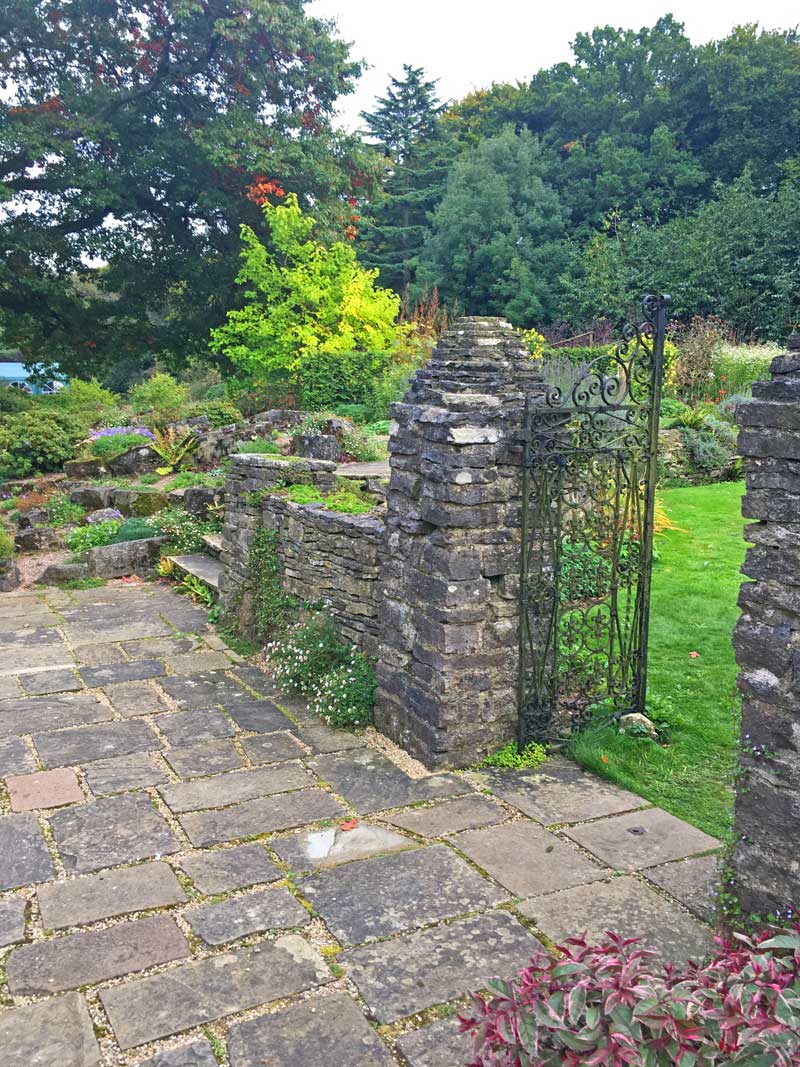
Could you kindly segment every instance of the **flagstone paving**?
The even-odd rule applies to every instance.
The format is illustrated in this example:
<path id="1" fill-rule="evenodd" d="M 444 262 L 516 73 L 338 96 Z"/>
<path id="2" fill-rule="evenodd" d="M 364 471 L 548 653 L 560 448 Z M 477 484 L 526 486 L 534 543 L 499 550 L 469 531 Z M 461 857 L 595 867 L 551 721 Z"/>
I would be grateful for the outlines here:
<path id="1" fill-rule="evenodd" d="M 534 771 L 489 770 L 414 777 L 356 735 L 332 730 L 312 716 L 302 699 L 281 692 L 259 668 L 242 662 L 208 626 L 206 612 L 162 585 L 111 584 L 99 589 L 0 596 L 0 1040 L 3 1067 L 215 1067 L 456 1067 L 469 1061 L 469 1045 L 453 1021 L 466 993 L 524 966 L 537 947 L 585 931 L 597 938 L 608 928 L 644 937 L 666 961 L 699 957 L 710 947 L 717 841 L 639 798 L 556 757 Z"/>

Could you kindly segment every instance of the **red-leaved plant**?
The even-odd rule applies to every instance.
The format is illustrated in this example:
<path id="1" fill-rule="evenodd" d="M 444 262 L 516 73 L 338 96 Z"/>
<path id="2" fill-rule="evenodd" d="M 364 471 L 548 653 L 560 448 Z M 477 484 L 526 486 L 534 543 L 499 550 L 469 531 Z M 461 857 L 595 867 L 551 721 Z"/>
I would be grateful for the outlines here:
<path id="1" fill-rule="evenodd" d="M 690 1067 L 715 1067 L 722 1064 L 744 1067 L 787 1067 L 800 1064 L 800 922 L 790 928 L 769 930 L 752 939 L 738 933 L 731 942 L 718 939 L 716 956 L 706 965 L 689 964 L 682 972 L 671 966 L 658 970 L 651 964 L 656 953 L 640 948 L 637 940 L 608 933 L 602 945 L 591 945 L 579 937 L 559 947 L 560 958 L 540 951 L 518 977 L 508 982 L 496 978 L 487 984 L 489 996 L 473 994 L 473 1015 L 460 1017 L 461 1031 L 473 1034 L 473 1058 L 467 1067 Z"/>

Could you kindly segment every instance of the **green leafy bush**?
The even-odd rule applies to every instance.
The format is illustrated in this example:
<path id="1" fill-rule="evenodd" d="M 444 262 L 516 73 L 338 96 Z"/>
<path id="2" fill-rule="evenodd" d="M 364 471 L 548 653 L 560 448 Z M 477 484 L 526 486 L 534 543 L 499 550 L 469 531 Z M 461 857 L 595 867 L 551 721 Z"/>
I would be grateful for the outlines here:
<path id="1" fill-rule="evenodd" d="M 674 417 L 669 422 L 669 428 L 684 428 L 696 430 L 702 429 L 706 423 L 709 413 L 709 408 L 704 405 L 699 405 L 693 408 L 685 405 L 684 404 Z"/>
<path id="2" fill-rule="evenodd" d="M 107 461 L 111 460 L 136 447 L 152 446 L 152 439 L 142 434 L 131 432 L 98 437 L 88 443 L 87 450 L 92 457 Z"/>
<path id="3" fill-rule="evenodd" d="M 365 656 L 352 647 L 346 663 L 324 675 L 318 682 L 314 696 L 310 703 L 310 709 L 331 727 L 349 729 L 367 726 L 372 720 L 376 683 L 374 671 Z"/>
<path id="4" fill-rule="evenodd" d="M 361 430 L 357 428 L 344 434 L 342 444 L 343 451 L 354 458 L 358 462 L 374 462 L 386 459 L 388 454 L 384 443 L 377 441 Z"/>
<path id="5" fill-rule="evenodd" d="M 711 371 L 713 375 L 713 383 L 710 390 L 712 396 L 723 394 L 750 394 L 753 384 L 757 381 L 769 379 L 771 362 L 780 351 L 776 344 L 752 345 L 733 345 L 724 342 L 711 356 Z"/>
<path id="6" fill-rule="evenodd" d="M 188 400 L 188 391 L 186 386 L 178 382 L 171 374 L 159 372 L 133 388 L 128 396 L 134 411 L 138 414 L 150 413 L 155 424 L 162 424 L 178 420 Z"/>
<path id="7" fill-rule="evenodd" d="M 712 432 L 701 430 L 684 429 L 682 433 L 688 458 L 694 470 L 702 474 L 723 473 L 730 467 L 734 456 L 733 448 L 729 447 L 716 435 Z"/>
<path id="8" fill-rule="evenodd" d="M 0 525 L 0 562 L 5 562 L 13 557 L 13 541 L 8 532 Z"/>
<path id="9" fill-rule="evenodd" d="M 280 455 L 281 451 L 278 445 L 272 440 L 261 437 L 255 437 L 249 440 L 240 442 L 237 446 L 237 452 L 241 454 L 255 453 L 258 454 L 269 454 Z"/>
<path id="10" fill-rule="evenodd" d="M 57 493 L 48 500 L 45 507 L 50 524 L 54 527 L 58 527 L 70 524 L 80 523 L 85 516 L 86 512 L 82 506 L 71 501 L 66 493 Z"/>
<path id="11" fill-rule="evenodd" d="M 389 434 L 390 430 L 390 419 L 380 419 L 364 425 L 363 429 L 365 433 L 371 436 L 385 436 Z"/>
<path id="12" fill-rule="evenodd" d="M 367 416 L 367 406 L 363 403 L 341 403 L 333 406 L 333 413 L 338 416 L 343 418 L 347 418 L 356 423 L 365 423 Z"/>
<path id="13" fill-rule="evenodd" d="M 242 423 L 242 415 L 238 408 L 224 396 L 213 399 L 206 399 L 192 406 L 189 417 L 204 416 L 208 418 L 212 429 L 230 425 Z M 224 384 L 221 388 L 224 395 Z"/>
<path id="14" fill-rule="evenodd" d="M 547 751 L 541 744 L 531 741 L 520 753 L 517 741 L 511 741 L 496 752 L 488 756 L 481 762 L 480 766 L 517 769 L 534 768 L 547 760 Z"/>
<path id="15" fill-rule="evenodd" d="M 14 478 L 25 477 L 33 473 L 43 473 L 59 469 L 65 461 L 73 458 L 78 441 L 84 436 L 85 428 L 67 413 L 53 410 L 27 409 L 18 413 L 4 415 L 0 424 L 0 478 Z"/>
<path id="16" fill-rule="evenodd" d="M 68 411 L 78 418 L 87 427 L 102 423 L 106 418 L 117 414 L 120 400 L 116 394 L 101 386 L 96 379 L 87 380 L 71 379 L 68 385 L 53 396 L 50 401 L 53 405 Z"/>
<path id="17" fill-rule="evenodd" d="M 157 473 L 167 474 L 185 465 L 190 455 L 197 449 L 199 442 L 197 435 L 192 428 L 179 429 L 173 425 L 163 429 L 156 428 L 151 446 L 153 450 L 164 461 L 164 466 L 157 468 Z"/>
<path id="18" fill-rule="evenodd" d="M 69 532 L 65 539 L 66 546 L 72 551 L 78 553 L 91 548 L 98 547 L 110 544 L 115 536 L 121 524 L 119 520 L 108 520 L 103 522 L 76 527 Z"/>
<path id="19" fill-rule="evenodd" d="M 143 518 L 131 517 L 123 521 L 109 543 L 115 544 L 155 537 L 163 533 L 160 527 L 156 522 Z"/>

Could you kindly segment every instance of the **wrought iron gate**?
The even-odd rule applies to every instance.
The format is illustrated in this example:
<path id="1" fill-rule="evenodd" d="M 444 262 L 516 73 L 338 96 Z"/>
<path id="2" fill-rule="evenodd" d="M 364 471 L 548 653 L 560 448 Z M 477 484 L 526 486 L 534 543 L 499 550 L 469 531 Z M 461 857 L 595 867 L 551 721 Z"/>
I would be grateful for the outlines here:
<path id="1" fill-rule="evenodd" d="M 567 389 L 549 385 L 545 395 L 527 403 L 525 414 L 520 600 L 519 745 L 566 735 L 604 707 L 610 715 L 643 710 L 645 702 L 659 410 L 668 296 L 647 296 L 644 301 L 646 322 L 626 325 L 613 355 L 593 361 Z"/>

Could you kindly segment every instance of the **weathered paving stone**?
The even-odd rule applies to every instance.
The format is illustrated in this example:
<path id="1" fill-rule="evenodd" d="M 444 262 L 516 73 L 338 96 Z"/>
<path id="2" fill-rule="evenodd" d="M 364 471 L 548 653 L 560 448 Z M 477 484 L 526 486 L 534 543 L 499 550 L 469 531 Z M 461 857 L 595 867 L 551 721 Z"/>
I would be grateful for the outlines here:
<path id="1" fill-rule="evenodd" d="M 632 871 L 718 848 L 720 843 L 715 839 L 664 811 L 658 808 L 617 816 L 581 826 L 572 827 L 565 833 L 608 865 L 624 871 Z"/>
<path id="2" fill-rule="evenodd" d="M 291 933 L 271 942 L 181 965 L 161 973 L 102 990 L 100 996 L 120 1046 L 126 1049 L 294 994 L 330 981 L 332 977 L 321 956 L 300 936 Z"/>
<path id="3" fill-rule="evenodd" d="M 18 774 L 26 774 L 36 771 L 37 765 L 33 755 L 22 740 L 15 737 L 0 739 L 0 777 Z"/>
<path id="4" fill-rule="evenodd" d="M 48 881 L 53 875 L 52 861 L 36 818 L 32 813 L 22 813 L 0 817 L 0 890 L 14 889 L 28 884 Z"/>
<path id="5" fill-rule="evenodd" d="M 0 948 L 17 943 L 25 939 L 25 915 L 26 903 L 24 899 L 15 897 L 0 901 Z"/>
<path id="6" fill-rule="evenodd" d="M 18 685 L 15 677 L 11 676 L 7 677 L 0 677 L 0 701 L 11 699 L 21 698 L 22 694 Z"/>
<path id="7" fill-rule="evenodd" d="M 106 694 L 111 701 L 116 711 L 124 717 L 130 717 L 164 713 L 167 709 L 166 703 L 153 686 L 146 680 L 107 685 L 103 687 Z"/>
<path id="8" fill-rule="evenodd" d="M 107 929 L 65 935 L 48 940 L 40 940 L 12 951 L 6 967 L 8 985 L 12 995 L 31 995 L 65 991 L 111 979 L 186 957 L 190 954 L 189 944 L 172 917 L 162 915 L 116 925 Z"/>
<path id="9" fill-rule="evenodd" d="M 44 929 L 58 929 L 86 924 L 138 911 L 185 902 L 186 895 L 169 864 L 155 861 L 134 867 L 107 871 L 45 886 L 36 891 Z"/>
<path id="10" fill-rule="evenodd" d="M 375 1018 L 381 1023 L 387 1023 L 480 988 L 492 975 L 512 975 L 528 963 L 541 944 L 512 916 L 503 910 L 459 920 L 402 937 L 346 951 L 338 957 L 348 976 L 353 980 Z"/>
<path id="11" fill-rule="evenodd" d="M 419 801 L 472 792 L 469 784 L 455 776 L 446 774 L 434 775 L 420 779 L 412 779 L 385 757 L 370 748 L 359 751 L 321 755 L 311 760 L 308 764 L 356 809 L 363 814 L 406 805 Z"/>
<path id="12" fill-rule="evenodd" d="M 343 992 L 329 997 L 307 1001 L 269 1015 L 234 1025 L 229 1033 L 229 1055 L 232 1067 L 261 1067 L 265 1064 L 275 1067 L 361 1067 L 392 1067 L 392 1057 L 378 1035 L 369 1025 L 357 1003 Z"/>
<path id="13" fill-rule="evenodd" d="M 224 703 L 225 698 L 235 699 L 247 696 L 243 689 L 221 673 L 209 672 L 186 676 L 172 676 L 164 678 L 160 683 L 165 692 L 183 707 L 196 708 L 206 708 L 210 706 Z"/>
<path id="14" fill-rule="evenodd" d="M 344 730 L 335 730 L 322 723 L 302 721 L 298 728 L 298 736 L 314 753 L 323 754 L 361 748 L 365 747 L 361 737 Z"/>
<path id="15" fill-rule="evenodd" d="M 302 890 L 337 938 L 349 944 L 357 944 L 374 937 L 383 937 L 476 909 L 495 905 L 508 898 L 444 845 L 435 846 L 397 853 L 323 871 L 302 881 Z"/>
<path id="16" fill-rule="evenodd" d="M 397 1039 L 396 1046 L 402 1053 L 410 1067 L 459 1067 L 469 1061 L 471 1052 L 472 1040 L 470 1035 L 459 1033 L 458 1017 L 450 1016 L 421 1029 L 404 1034 Z"/>
<path id="17" fill-rule="evenodd" d="M 227 808 L 183 815 L 180 822 L 193 845 L 200 847 L 236 839 L 305 825 L 325 819 L 340 819 L 347 813 L 330 794 L 320 789 L 313 788 L 295 792 L 275 795 L 244 802 Z"/>
<path id="18" fill-rule="evenodd" d="M 107 795 L 159 784 L 169 779 L 162 767 L 158 766 L 152 755 L 142 752 L 86 764 L 84 768 L 87 782 L 93 793 L 97 795 Z"/>
<path id="19" fill-rule="evenodd" d="M 81 603 L 78 607 L 61 609 L 65 620 L 64 631 L 71 645 L 98 643 L 114 643 L 148 637 L 170 636 L 173 632 L 169 624 L 157 615 L 151 597 L 141 589 L 131 590 L 129 595 L 111 597 L 108 589 L 95 591 L 101 595 Z"/>
<path id="20" fill-rule="evenodd" d="M 271 680 L 269 676 L 259 669 L 251 666 L 235 666 L 234 671 L 235 675 L 250 689 L 261 696 L 272 697 L 278 695 L 281 691 Z"/>
<path id="21" fill-rule="evenodd" d="M 222 945 L 248 935 L 269 930 L 304 926 L 310 921 L 310 915 L 286 888 L 278 887 L 259 891 L 214 904 L 205 905 L 184 912 L 184 917 L 196 935 L 208 945 Z"/>
<path id="22" fill-rule="evenodd" d="M 260 700 L 236 697 L 224 699 L 223 705 L 228 713 L 240 729 L 260 733 L 267 733 L 285 729 L 292 725 L 287 716 L 270 700 Z"/>
<path id="23" fill-rule="evenodd" d="M 165 661 L 172 674 L 179 675 L 188 675 L 207 671 L 226 670 L 231 667 L 231 661 L 224 653 L 207 649 L 198 651 L 169 656 Z"/>
<path id="24" fill-rule="evenodd" d="M 38 697 L 0 702 L 0 737 L 12 735 L 33 734 L 43 731 L 60 729 L 74 726 L 104 722 L 112 718 L 112 711 L 92 695 L 56 697 Z"/>
<path id="25" fill-rule="evenodd" d="M 647 869 L 644 873 L 648 880 L 668 892 L 701 919 L 710 923 L 714 921 L 716 908 L 716 898 L 720 877 L 719 860 L 715 855 L 670 862 L 664 865 Z"/>
<path id="26" fill-rule="evenodd" d="M 0 1013 L 0 1047 L 2 1051 L 4 1067 L 93 1067 L 101 1067 L 100 1050 L 95 1037 L 91 1018 L 85 1003 L 78 994 L 72 993 Z"/>
<path id="27" fill-rule="evenodd" d="M 399 827 L 429 838 L 433 838 L 503 822 L 509 818 L 507 814 L 497 803 L 478 795 L 474 795 L 445 801 L 426 808 L 412 809 L 389 816 L 387 821 Z"/>
<path id="28" fill-rule="evenodd" d="M 159 660 L 139 660 L 131 662 L 114 663 L 93 667 L 80 667 L 80 673 L 86 685 L 91 688 L 100 687 L 117 683 L 137 681 L 163 676 L 166 672 L 164 666 Z"/>
<path id="29" fill-rule="evenodd" d="M 196 889 L 205 894 L 222 893 L 256 884 L 274 881 L 283 876 L 261 845 L 253 843 L 209 852 L 191 853 L 180 861 L 181 870 L 191 878 Z"/>
<path id="30" fill-rule="evenodd" d="M 317 869 L 415 847 L 416 842 L 382 827 L 360 823 L 352 829 L 331 828 L 304 832 L 300 834 L 274 840 L 272 845 L 278 855 L 297 871 Z"/>
<path id="31" fill-rule="evenodd" d="M 235 728 L 227 717 L 218 709 L 197 709 L 186 711 L 159 715 L 154 722 L 172 746 L 187 746 L 206 740 L 230 736 L 235 733 Z"/>
<path id="32" fill-rule="evenodd" d="M 172 636 L 123 642 L 121 647 L 127 655 L 134 659 L 162 659 L 166 657 L 189 652 L 201 646 L 202 642 L 199 638 L 193 636 L 183 637 L 176 637 Z"/>
<path id="33" fill-rule="evenodd" d="M 71 767 L 8 777 L 7 783 L 12 810 L 17 812 L 53 808 L 83 802 L 85 798 L 75 772 Z"/>
<path id="34" fill-rule="evenodd" d="M 218 739 L 201 744 L 170 749 L 163 754 L 176 773 L 183 778 L 190 778 L 221 773 L 242 768 L 243 762 L 234 745 L 228 739 Z"/>
<path id="35" fill-rule="evenodd" d="M 165 820 L 156 812 L 148 796 L 140 794 L 128 794 L 101 799 L 90 804 L 54 813 L 49 819 L 59 851 L 67 871 L 92 871 L 119 864 L 156 857 L 178 851 L 178 843 Z"/>
<path id="36" fill-rule="evenodd" d="M 119 646 L 108 643 L 95 643 L 75 646 L 75 654 L 79 663 L 85 666 L 101 666 L 113 663 L 125 662 L 125 657 Z"/>
<path id="37" fill-rule="evenodd" d="M 47 767 L 56 767 L 82 764 L 116 756 L 128 755 L 137 752 L 160 750 L 161 742 L 144 721 L 131 720 L 77 728 L 70 728 L 54 733 L 34 735 L 33 740 L 42 761 Z"/>
<path id="38" fill-rule="evenodd" d="M 41 695 L 73 691 L 78 691 L 84 688 L 82 683 L 72 670 L 62 669 L 63 670 L 46 671 L 19 675 L 19 681 L 28 693 L 34 695 Z"/>
<path id="39" fill-rule="evenodd" d="M 545 825 L 575 822 L 621 813 L 642 807 L 648 803 L 642 798 L 582 770 L 577 764 L 565 759 L 555 758 L 548 761 L 539 768 L 520 771 L 495 769 L 481 773 L 492 791 L 503 800 Z"/>
<path id="40" fill-rule="evenodd" d="M 518 908 L 537 928 L 557 943 L 562 943 L 568 938 L 586 932 L 590 941 L 596 943 L 610 930 L 625 937 L 641 937 L 645 946 L 656 949 L 664 960 L 683 963 L 689 958 L 698 959 L 705 955 L 712 943 L 712 931 L 687 917 L 683 911 L 631 876 L 623 876 L 604 883 L 580 886 L 524 902 Z"/>
<path id="41" fill-rule="evenodd" d="M 540 826 L 531 822 L 515 821 L 504 825 L 465 832 L 453 838 L 452 843 L 492 877 L 516 896 L 532 896 L 594 881 L 607 876 L 609 872 L 584 857 L 577 848 L 561 840 Z"/>
<path id="42" fill-rule="evenodd" d="M 176 1048 L 163 1051 L 141 1062 L 138 1067 L 217 1067 L 217 1060 L 210 1044 L 206 1040 L 201 1040 Z"/>
<path id="43" fill-rule="evenodd" d="M 234 772 L 194 781 L 165 785 L 160 788 L 161 795 L 172 811 L 179 813 L 211 808 L 219 808 L 260 797 L 304 788 L 312 784 L 312 779 L 300 763 L 286 763 L 264 768 Z"/>
<path id="44" fill-rule="evenodd" d="M 302 747 L 290 733 L 282 731 L 271 733 L 261 734 L 243 740 L 243 747 L 248 757 L 254 764 L 258 765 L 294 759 L 304 756 L 305 752 Z"/>

